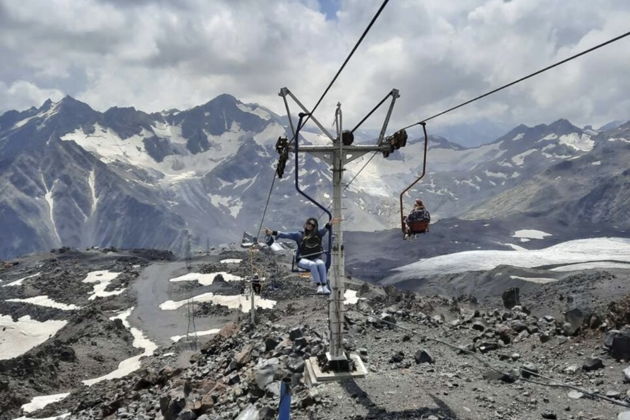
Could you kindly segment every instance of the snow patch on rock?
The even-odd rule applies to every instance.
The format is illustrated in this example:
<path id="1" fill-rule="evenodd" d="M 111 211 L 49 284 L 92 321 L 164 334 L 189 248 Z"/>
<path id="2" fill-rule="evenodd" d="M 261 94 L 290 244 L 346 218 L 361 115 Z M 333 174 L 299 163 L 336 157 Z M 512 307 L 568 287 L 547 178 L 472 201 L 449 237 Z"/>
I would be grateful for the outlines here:
<path id="1" fill-rule="evenodd" d="M 251 304 L 251 297 L 248 295 L 216 295 L 212 292 L 208 292 L 192 297 L 189 299 L 178 301 L 168 300 L 159 305 L 160 309 L 165 310 L 176 310 L 190 302 L 211 302 L 215 304 L 227 306 L 231 309 L 239 309 L 245 313 L 249 312 Z M 262 298 L 255 296 L 254 303 L 256 307 L 267 309 L 275 307 L 276 301 Z"/>
<path id="2" fill-rule="evenodd" d="M 83 281 L 83 283 L 95 283 L 92 293 L 90 295 L 89 300 L 93 300 L 99 297 L 105 297 L 109 296 L 118 295 L 124 292 L 125 288 L 111 291 L 107 291 L 105 290 L 112 281 L 117 278 L 120 273 L 111 272 L 108 270 L 101 270 L 99 271 L 89 272 L 86 277 Z"/>
<path id="3" fill-rule="evenodd" d="M 69 395 L 69 393 L 62 393 L 58 394 L 41 396 L 34 397 L 30 402 L 21 406 L 21 409 L 26 413 L 31 413 L 38 410 L 42 409 L 48 405 L 54 403 L 61 401 Z"/>
<path id="4" fill-rule="evenodd" d="M 61 320 L 50 320 L 42 322 L 33 319 L 28 315 L 22 316 L 15 323 L 10 315 L 0 315 L 0 360 L 15 358 L 47 340 L 67 324 L 67 321 Z"/>
<path id="5" fill-rule="evenodd" d="M 120 362 L 118 368 L 106 375 L 100 377 L 82 381 L 85 385 L 90 386 L 101 381 L 121 378 L 139 369 L 141 365 L 141 358 L 153 355 L 158 346 L 146 337 L 143 332 L 136 328 L 131 326 L 127 320 L 134 308 L 132 307 L 117 315 L 110 318 L 110 320 L 120 319 L 133 336 L 133 347 L 143 349 L 143 353 L 124 360 Z"/>
<path id="6" fill-rule="evenodd" d="M 32 297 L 23 299 L 19 298 L 7 299 L 6 302 L 14 302 L 27 303 L 35 305 L 54 308 L 62 310 L 77 310 L 81 308 L 73 304 L 66 304 L 55 301 L 51 299 L 46 295 L 42 295 L 40 296 Z"/>
<path id="7" fill-rule="evenodd" d="M 553 235 L 539 230 L 528 229 L 524 229 L 522 230 L 518 230 L 511 236 L 516 238 L 537 239 L 543 239 L 548 236 L 552 236 Z"/>
<path id="8" fill-rule="evenodd" d="M 243 279 L 238 276 L 230 274 L 226 272 L 215 272 L 213 273 L 204 274 L 200 273 L 188 273 L 179 277 L 174 278 L 170 279 L 170 282 L 196 281 L 203 286 L 207 286 L 212 285 L 215 279 L 219 275 L 221 275 L 225 281 L 239 281 Z"/>
<path id="9" fill-rule="evenodd" d="M 559 143 L 567 146 L 576 150 L 581 151 L 587 152 L 592 150 L 594 146 L 594 141 L 590 136 L 586 134 L 571 133 L 569 134 L 559 136 Z"/>
<path id="10" fill-rule="evenodd" d="M 23 281 L 27 279 L 36 277 L 40 275 L 41 273 L 39 272 L 32 275 L 21 278 L 5 285 L 2 286 L 4 287 L 17 286 L 21 286 L 23 285 Z"/>
<path id="11" fill-rule="evenodd" d="M 214 329 L 206 330 L 202 331 L 198 331 L 194 334 L 191 334 L 191 336 L 198 336 L 196 337 L 203 336 L 216 334 L 220 331 L 219 327 Z M 177 342 L 182 339 L 186 337 L 186 335 L 178 335 L 170 337 L 172 341 Z"/>

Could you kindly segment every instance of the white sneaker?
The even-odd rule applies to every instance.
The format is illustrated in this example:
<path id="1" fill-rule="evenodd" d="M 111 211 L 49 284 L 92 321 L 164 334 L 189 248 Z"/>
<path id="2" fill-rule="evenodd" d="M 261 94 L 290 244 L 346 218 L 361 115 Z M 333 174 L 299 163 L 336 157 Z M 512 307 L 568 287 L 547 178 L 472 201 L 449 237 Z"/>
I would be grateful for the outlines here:
<path id="1" fill-rule="evenodd" d="M 316 293 L 318 294 L 322 294 L 326 293 L 324 291 L 324 287 L 320 284 L 317 289 Z"/>
<path id="2" fill-rule="evenodd" d="M 328 295 L 332 292 L 331 291 L 328 287 L 327 285 L 323 285 L 322 288 L 323 292 L 321 293 Z"/>

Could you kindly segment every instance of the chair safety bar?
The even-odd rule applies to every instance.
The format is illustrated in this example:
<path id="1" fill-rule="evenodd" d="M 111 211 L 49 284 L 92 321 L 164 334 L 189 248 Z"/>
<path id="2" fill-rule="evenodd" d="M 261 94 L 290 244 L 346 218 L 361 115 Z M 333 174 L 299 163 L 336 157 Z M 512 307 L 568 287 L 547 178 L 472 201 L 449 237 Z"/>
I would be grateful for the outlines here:
<path id="1" fill-rule="evenodd" d="M 426 171 L 426 167 L 428 144 L 428 139 L 425 122 L 419 123 L 422 125 L 424 136 L 424 154 L 423 161 L 422 172 L 418 178 L 409 185 L 406 189 L 401 192 L 400 197 L 400 205 L 401 227 L 404 236 L 405 232 L 405 218 L 403 204 L 403 197 L 405 193 L 409 190 L 425 176 Z"/>

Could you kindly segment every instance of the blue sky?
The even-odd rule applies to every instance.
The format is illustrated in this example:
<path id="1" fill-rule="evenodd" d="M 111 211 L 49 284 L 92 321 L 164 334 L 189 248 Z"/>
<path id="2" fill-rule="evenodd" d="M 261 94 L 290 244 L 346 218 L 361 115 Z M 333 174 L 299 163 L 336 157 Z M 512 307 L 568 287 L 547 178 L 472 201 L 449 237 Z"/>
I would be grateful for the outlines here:
<path id="1" fill-rule="evenodd" d="M 320 6 L 320 10 L 325 14 L 327 19 L 332 20 L 336 19 L 336 13 L 339 9 L 341 4 L 341 0 L 317 0 Z"/>

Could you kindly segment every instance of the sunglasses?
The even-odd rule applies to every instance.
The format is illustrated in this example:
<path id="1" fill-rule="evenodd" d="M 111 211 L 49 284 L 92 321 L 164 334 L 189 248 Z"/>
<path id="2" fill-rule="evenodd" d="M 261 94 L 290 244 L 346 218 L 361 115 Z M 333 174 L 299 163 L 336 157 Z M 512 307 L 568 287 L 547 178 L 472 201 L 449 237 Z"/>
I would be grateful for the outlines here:
<path id="1" fill-rule="evenodd" d="M 304 225 L 309 226 L 315 226 L 315 224 L 311 222 L 308 222 Z"/>

